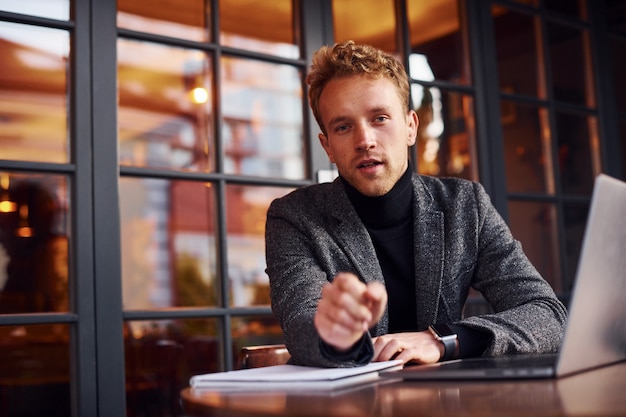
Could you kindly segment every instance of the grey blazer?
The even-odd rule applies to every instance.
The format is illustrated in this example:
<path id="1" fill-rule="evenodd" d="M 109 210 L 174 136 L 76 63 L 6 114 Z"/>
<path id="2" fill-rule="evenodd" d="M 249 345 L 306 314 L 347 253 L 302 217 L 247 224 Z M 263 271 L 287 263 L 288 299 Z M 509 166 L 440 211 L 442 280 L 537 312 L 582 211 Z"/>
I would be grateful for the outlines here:
<path id="1" fill-rule="evenodd" d="M 420 331 L 437 322 L 456 323 L 491 333 L 492 340 L 485 354 L 556 352 L 561 344 L 567 312 L 549 285 L 531 264 L 480 184 L 460 179 L 442 179 L 417 175 L 413 175 L 414 210 L 414 249 L 417 310 L 405 314 L 415 314 Z M 340 179 L 332 183 L 318 184 L 296 190 L 272 202 L 267 214 L 266 235 L 266 257 L 273 311 L 282 326 L 286 344 L 292 356 L 292 363 L 314 366 L 340 367 L 355 366 L 354 362 L 329 359 L 320 350 L 320 339 L 314 327 L 313 320 L 322 287 L 341 271 L 352 271 L 365 282 L 385 281 L 370 237 L 347 196 Z M 480 291 L 493 308 L 494 314 L 463 318 L 463 307 L 471 287 Z M 370 331 L 371 336 L 387 334 L 387 312 Z"/>

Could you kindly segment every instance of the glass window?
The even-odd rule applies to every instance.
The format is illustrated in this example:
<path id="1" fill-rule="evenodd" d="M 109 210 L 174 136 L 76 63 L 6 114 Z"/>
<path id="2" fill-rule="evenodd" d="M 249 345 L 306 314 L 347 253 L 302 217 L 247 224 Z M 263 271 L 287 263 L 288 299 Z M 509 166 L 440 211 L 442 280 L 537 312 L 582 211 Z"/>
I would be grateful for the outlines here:
<path id="1" fill-rule="evenodd" d="M 171 320 L 139 321 L 129 321 L 125 323 L 124 343 L 125 347 L 126 389 L 127 415 L 159 415 L 176 416 L 183 415 L 179 402 L 179 391 L 188 386 L 190 377 L 195 375 L 221 371 L 222 334 L 217 319 L 173 319 Z"/>
<path id="2" fill-rule="evenodd" d="M 0 0 L 0 10 L 10 12 L 60 20 L 68 20 L 70 9 L 69 0 L 23 0 L 19 1 L 13 0 Z"/>
<path id="3" fill-rule="evenodd" d="M 492 12 L 494 20 L 494 37 L 496 48 L 500 90 L 507 93 L 511 93 L 543 97 L 545 93 L 540 87 L 540 81 L 538 57 L 535 20 L 532 16 L 510 11 L 501 7 L 494 7 Z"/>
<path id="4" fill-rule="evenodd" d="M 622 76 L 626 73 L 626 40 L 619 38 L 611 38 L 610 43 L 610 59 L 612 67 L 612 79 L 614 87 L 612 92 L 615 96 L 616 104 L 618 111 L 626 113 L 626 77 Z"/>
<path id="5" fill-rule="evenodd" d="M 228 271 L 232 294 L 232 304 L 235 306 L 270 305 L 269 290 L 269 281 L 265 271 L 265 225 L 267 210 L 273 200 L 293 190 L 276 187 L 267 187 L 230 185 L 226 187 L 227 217 L 227 234 Z"/>
<path id="6" fill-rule="evenodd" d="M 397 25 L 393 0 L 359 0 L 358 7 L 353 0 L 332 0 L 334 30 L 335 42 L 342 42 L 348 40 L 353 40 L 358 43 L 368 44 L 396 55 L 399 51 L 396 34 Z"/>
<path id="7" fill-rule="evenodd" d="M 0 149 L 2 149 L 2 159 L 62 163 L 68 162 L 69 156 L 68 131 L 68 104 L 69 34 L 65 31 L 5 22 L 0 22 L 0 60 L 2 67 L 0 74 L 0 119 L 2 126 L 0 133 Z"/>
<path id="8" fill-rule="evenodd" d="M 609 30 L 617 32 L 626 33 L 626 3 L 622 0 L 604 0 L 606 11 L 607 23 Z"/>
<path id="9" fill-rule="evenodd" d="M 566 1 L 560 0 L 543 0 L 543 4 L 545 9 L 550 11 L 559 13 L 567 16 L 581 19 L 585 17 L 584 12 L 584 6 L 581 4 L 585 2 L 581 0 L 570 0 Z"/>
<path id="10" fill-rule="evenodd" d="M 125 309 L 140 309 L 203 306 L 219 306 L 219 285 L 217 281 L 216 234 L 216 207 L 214 186 L 210 183 L 186 181 L 171 181 L 155 179 L 121 178 L 120 187 L 122 266 L 123 301 Z"/>
<path id="11" fill-rule="evenodd" d="M 69 201 L 67 180 L 64 176 L 48 175 L 35 175 L 0 172 L 0 313 L 58 312 L 69 311 L 68 282 L 69 269 L 68 265 L 69 229 L 68 215 Z"/>
<path id="12" fill-rule="evenodd" d="M 473 108 L 473 100 L 471 96 L 453 92 L 445 91 L 435 87 L 428 88 L 414 83 L 412 87 L 412 94 L 413 106 L 419 117 L 418 135 L 415 149 L 418 166 L 418 172 L 429 175 L 453 176 L 476 180 L 478 176 L 476 161 L 476 147 Z"/>
<path id="13" fill-rule="evenodd" d="M 3 416 L 71 416 L 70 395 L 70 360 L 69 329 L 67 325 L 50 324 L 48 325 L 0 326 L 0 388 L 1 410 Z"/>
<path id="14" fill-rule="evenodd" d="M 117 24 L 121 28 L 160 35 L 195 41 L 206 41 L 210 39 L 211 20 L 210 1 L 200 0 L 189 0 L 173 2 L 152 2 L 141 0 L 118 0 Z"/>
<path id="15" fill-rule="evenodd" d="M 439 0 L 437 1 L 407 2 L 407 9 L 411 40 L 411 55 L 409 60 L 410 74 L 413 79 L 423 81 L 442 80 L 469 85 L 471 78 L 468 51 L 461 26 L 457 0 Z"/>
<path id="16" fill-rule="evenodd" d="M 618 133 L 619 137 L 622 138 L 621 143 L 621 165 L 624 172 L 624 176 L 626 177 L 626 140 L 623 139 L 626 138 L 626 118 L 622 118 L 619 122 Z"/>
<path id="17" fill-rule="evenodd" d="M 547 110 L 506 100 L 501 100 L 501 122 L 503 134 L 507 192 L 552 194 L 554 191 L 551 142 L 551 137 L 542 135 L 548 135 Z"/>
<path id="18" fill-rule="evenodd" d="M 258 61 L 224 57 L 221 62 L 221 81 L 222 127 L 224 158 L 224 172 L 231 174 L 248 175 L 292 179 L 305 179 L 306 149 L 304 142 L 301 72 L 293 66 L 266 63 Z"/>
<path id="19" fill-rule="evenodd" d="M 120 39 L 118 43 L 118 74 L 119 108 L 118 119 L 120 163 L 126 165 L 157 167 L 195 171 L 209 172 L 214 170 L 214 138 L 212 70 L 210 58 L 203 52 L 188 49 Z"/>
<path id="20" fill-rule="evenodd" d="M 554 99 L 558 101 L 563 101 L 592 107 L 596 105 L 590 81 L 590 58 L 588 52 L 588 45 L 581 30 L 560 25 L 548 23 L 547 37 L 548 37 Z"/>
<path id="21" fill-rule="evenodd" d="M 293 16 L 293 0 L 256 1 L 242 0 L 219 0 L 220 12 L 220 42 L 226 46 L 243 49 L 290 58 L 298 58 L 300 54 L 296 35 L 299 31 Z"/>
<path id="22" fill-rule="evenodd" d="M 589 204 L 571 203 L 564 204 L 563 213 L 565 237 L 566 265 L 564 265 L 563 278 L 564 278 L 563 289 L 564 293 L 568 294 L 572 291 L 583 241 L 589 209 Z"/>
<path id="23" fill-rule="evenodd" d="M 508 205 L 510 229 L 514 237 L 521 242 L 527 256 L 544 278 L 548 280 L 556 292 L 561 292 L 563 288 L 560 272 L 561 268 L 560 264 L 556 206 L 547 203 L 533 202 L 510 201 Z"/>
<path id="24" fill-rule="evenodd" d="M 562 192 L 568 194 L 590 195 L 593 188 L 595 176 L 600 173 L 598 134 L 596 127 L 596 118 L 561 112 L 556 112 L 556 128 L 558 152 L 558 160 L 561 176 Z"/>

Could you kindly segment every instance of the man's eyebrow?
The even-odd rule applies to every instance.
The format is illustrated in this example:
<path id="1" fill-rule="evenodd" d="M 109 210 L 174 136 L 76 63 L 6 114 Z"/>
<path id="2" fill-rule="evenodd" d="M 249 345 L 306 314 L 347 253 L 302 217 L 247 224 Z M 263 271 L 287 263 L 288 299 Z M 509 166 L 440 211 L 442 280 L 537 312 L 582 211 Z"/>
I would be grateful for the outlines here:
<path id="1" fill-rule="evenodd" d="M 367 114 L 373 115 L 382 113 L 386 113 L 390 112 L 390 107 L 386 106 L 377 106 L 367 110 Z M 338 116 L 334 117 L 328 122 L 328 126 L 330 126 L 343 123 L 347 121 L 351 120 L 351 118 L 347 116 L 343 115 Z"/>

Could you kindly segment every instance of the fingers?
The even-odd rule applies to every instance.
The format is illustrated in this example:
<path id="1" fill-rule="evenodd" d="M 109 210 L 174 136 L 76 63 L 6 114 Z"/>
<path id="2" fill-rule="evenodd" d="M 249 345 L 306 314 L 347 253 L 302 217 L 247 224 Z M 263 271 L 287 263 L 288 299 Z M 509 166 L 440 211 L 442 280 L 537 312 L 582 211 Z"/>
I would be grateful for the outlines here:
<path id="1" fill-rule="evenodd" d="M 370 288 L 358 279 L 356 275 L 349 273 L 339 273 L 332 282 L 323 287 L 322 294 L 315 317 L 314 322 L 320 336 L 325 342 L 340 350 L 347 350 L 382 316 L 386 303 L 386 291 L 383 284 L 378 287 Z"/>
<path id="2" fill-rule="evenodd" d="M 375 351 L 373 361 L 385 361 L 393 359 L 401 359 L 404 365 L 409 362 L 422 363 L 435 363 L 439 361 L 442 355 L 441 346 L 439 341 L 435 340 L 431 333 L 427 331 L 423 332 L 419 332 L 388 334 L 373 339 Z"/>

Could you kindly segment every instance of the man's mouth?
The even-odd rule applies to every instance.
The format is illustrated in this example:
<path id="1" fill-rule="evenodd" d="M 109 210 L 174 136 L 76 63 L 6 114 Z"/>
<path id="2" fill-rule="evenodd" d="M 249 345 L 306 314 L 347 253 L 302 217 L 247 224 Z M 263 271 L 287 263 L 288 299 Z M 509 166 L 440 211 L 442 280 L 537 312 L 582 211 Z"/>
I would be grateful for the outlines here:
<path id="1" fill-rule="evenodd" d="M 357 168 L 368 168 L 382 164 L 382 162 L 374 160 L 367 160 L 358 164 Z"/>

